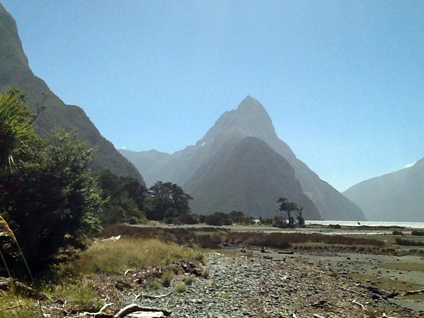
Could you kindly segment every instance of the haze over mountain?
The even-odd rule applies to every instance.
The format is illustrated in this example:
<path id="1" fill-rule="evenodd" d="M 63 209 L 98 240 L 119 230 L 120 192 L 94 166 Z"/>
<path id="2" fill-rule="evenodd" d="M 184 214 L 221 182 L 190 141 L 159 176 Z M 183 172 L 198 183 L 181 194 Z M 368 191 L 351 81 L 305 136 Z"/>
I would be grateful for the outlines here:
<path id="1" fill-rule="evenodd" d="M 424 159 L 421 159 L 411 167 L 406 168 L 398 171 L 364 181 L 353 186 L 344 192 L 344 195 L 357 204 L 363 211 L 368 220 L 383 221 L 406 221 L 413 222 L 424 221 Z"/>
<path id="2" fill-rule="evenodd" d="M 280 197 L 284 196 L 304 206 L 306 218 L 315 219 L 320 218 L 333 220 L 364 220 L 364 215 L 359 208 L 327 183 L 323 181 L 301 161 L 297 159 L 287 144 L 278 138 L 271 120 L 265 108 L 256 100 L 248 95 L 235 110 L 226 112 L 218 119 L 213 127 L 197 143 L 171 155 L 155 151 L 135 152 L 120 150 L 139 170 L 144 176 L 148 186 L 157 181 L 170 181 L 179 184 L 194 197 L 192 204 L 196 212 L 207 213 L 219 210 L 227 212 L 233 209 L 239 209 L 253 216 L 275 214 L 277 204 L 273 208 L 264 202 L 268 200 L 273 204 Z M 272 188 L 278 190 L 273 193 Z M 310 201 L 306 200 L 305 195 Z"/>
<path id="3" fill-rule="evenodd" d="M 81 138 L 90 146 L 97 146 L 98 150 L 97 154 L 93 161 L 91 168 L 95 171 L 100 171 L 108 169 L 112 172 L 121 175 L 127 175 L 143 180 L 136 168 L 116 150 L 112 144 L 103 137 L 81 108 L 73 105 L 65 105 L 63 101 L 51 91 L 45 82 L 34 75 L 30 68 L 19 37 L 16 23 L 11 15 L 10 15 L 0 3 L 0 91 L 4 92 L 10 88 L 15 87 L 26 93 L 28 106 L 32 111 L 36 111 L 38 103 L 43 101 L 43 93 L 48 96 L 44 104 L 46 107 L 37 119 L 36 124 L 36 133 L 42 136 L 49 132 L 53 128 L 57 126 L 61 126 L 69 130 L 75 130 Z"/>

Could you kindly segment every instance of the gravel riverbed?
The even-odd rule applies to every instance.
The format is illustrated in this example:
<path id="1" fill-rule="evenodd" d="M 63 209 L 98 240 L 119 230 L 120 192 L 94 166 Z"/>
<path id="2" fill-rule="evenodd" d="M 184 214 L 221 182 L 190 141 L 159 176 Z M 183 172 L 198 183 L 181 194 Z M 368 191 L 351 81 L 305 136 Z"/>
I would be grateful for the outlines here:
<path id="1" fill-rule="evenodd" d="M 244 317 L 311 317 L 315 314 L 325 318 L 336 317 L 367 317 L 366 312 L 359 304 L 364 305 L 367 310 L 372 310 L 384 304 L 384 300 L 380 299 L 373 300 L 371 295 L 365 289 L 346 277 L 340 276 L 293 257 L 285 256 L 274 258 L 259 253 L 248 256 L 242 254 L 228 255 L 217 253 L 210 253 L 207 258 L 205 267 L 209 269 L 210 274 L 208 280 L 200 277 L 194 279 L 191 285 L 187 286 L 187 292 L 177 292 L 175 287 L 184 276 L 178 276 L 168 288 L 162 287 L 153 294 L 169 296 L 155 299 L 139 297 L 135 302 L 140 305 L 167 309 L 172 312 L 171 317 L 215 317 L 229 318 Z M 127 303 L 131 300 L 128 296 Z"/>

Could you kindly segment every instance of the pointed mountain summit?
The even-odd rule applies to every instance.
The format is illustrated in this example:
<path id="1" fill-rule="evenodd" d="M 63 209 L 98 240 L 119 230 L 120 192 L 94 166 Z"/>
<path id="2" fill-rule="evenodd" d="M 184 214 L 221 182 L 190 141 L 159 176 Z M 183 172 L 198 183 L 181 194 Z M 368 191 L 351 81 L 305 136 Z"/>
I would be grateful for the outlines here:
<path id="1" fill-rule="evenodd" d="M 253 136 L 264 140 L 273 137 L 277 137 L 275 131 L 272 121 L 264 107 L 255 99 L 249 96 L 247 96 L 240 104 L 236 110 L 228 111 L 223 114 L 216 122 L 214 126 L 209 130 L 203 138 L 196 143 L 196 145 L 202 144 L 213 141 L 218 135 L 223 133 L 228 134 L 238 134 L 241 136 Z"/>
<path id="2" fill-rule="evenodd" d="M 15 87 L 26 93 L 28 106 L 32 111 L 36 111 L 38 103 L 42 102 L 44 94 L 48 96 L 45 102 L 46 109 L 41 113 L 36 122 L 36 133 L 42 136 L 46 135 L 50 130 L 56 126 L 61 126 L 67 129 L 76 131 L 81 139 L 86 142 L 89 146 L 98 146 L 98 151 L 92 163 L 91 168 L 95 171 L 109 170 L 115 174 L 132 176 L 142 181 L 142 178 L 136 168 L 116 150 L 112 144 L 103 137 L 85 113 L 80 107 L 72 105 L 65 105 L 63 101 L 51 91 L 45 82 L 41 79 L 35 76 L 30 68 L 19 37 L 16 23 L 12 16 L 11 16 L 0 3 L 0 91 L 5 93 L 10 87 Z"/>
<path id="3" fill-rule="evenodd" d="M 276 208 L 272 209 L 269 205 L 265 206 L 265 197 L 274 203 L 278 198 L 287 195 L 288 199 L 304 203 L 311 207 L 308 217 L 312 219 L 345 220 L 364 220 L 365 218 L 360 208 L 346 198 L 327 183 L 323 181 L 301 161 L 297 159 L 289 146 L 278 138 L 272 121 L 264 107 L 254 98 L 247 96 L 235 110 L 225 112 L 205 135 L 197 143 L 171 155 L 155 153 L 156 165 L 151 163 L 151 152 L 136 152 L 121 151 L 139 170 L 145 176 L 147 185 L 151 185 L 157 181 L 171 181 L 179 184 L 194 197 L 192 204 L 196 212 L 209 213 L 218 209 L 228 212 L 238 206 L 240 210 L 248 211 L 253 216 L 276 214 Z M 266 195 L 264 189 L 269 189 L 267 182 L 275 184 L 280 193 L 277 198 L 273 199 Z M 245 147 L 261 148 L 263 152 L 251 150 L 256 156 L 255 158 L 247 151 L 236 152 L 241 143 Z M 251 140 L 246 141 L 246 137 L 254 137 L 264 143 L 268 147 L 263 147 Z M 248 174 L 257 176 L 257 182 L 247 182 Z M 271 169 L 263 169 L 262 165 L 270 165 L 276 169 L 273 174 Z M 304 202 L 305 195 L 312 204 Z M 287 172 L 290 168 L 294 172 L 293 176 Z M 245 157 L 236 154 L 245 153 Z M 251 191 L 254 187 L 258 191 Z M 301 186 L 296 188 L 295 183 Z M 262 170 L 262 176 L 258 174 Z M 153 169 L 156 173 L 151 173 Z"/>
<path id="4" fill-rule="evenodd" d="M 367 219 L 375 221 L 420 222 L 424 222 L 424 215 L 423 211 L 424 201 L 424 158 L 423 158 L 410 167 L 388 174 L 363 181 L 353 186 L 344 192 L 344 195 L 357 204 L 363 211 Z"/>

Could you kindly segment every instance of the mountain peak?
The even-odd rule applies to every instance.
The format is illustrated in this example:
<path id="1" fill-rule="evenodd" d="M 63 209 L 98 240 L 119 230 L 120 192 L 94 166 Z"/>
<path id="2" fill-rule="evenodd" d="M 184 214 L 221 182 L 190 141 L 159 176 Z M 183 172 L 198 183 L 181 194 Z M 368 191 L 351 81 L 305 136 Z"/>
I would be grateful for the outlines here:
<path id="1" fill-rule="evenodd" d="M 265 109 L 261 103 L 257 100 L 249 95 L 247 95 L 247 97 L 241 102 L 236 110 L 237 111 L 247 111 L 251 112 L 256 111 L 262 111 L 266 113 L 267 113 Z"/>
<path id="2" fill-rule="evenodd" d="M 218 136 L 231 135 L 235 134 L 242 137 L 253 136 L 265 140 L 276 137 L 275 130 L 269 115 L 260 102 L 248 95 L 239 105 L 237 109 L 225 112 L 217 121 L 214 125 L 201 140 L 198 141 L 197 145 L 201 145 L 204 143 L 208 143 L 215 139 Z"/>

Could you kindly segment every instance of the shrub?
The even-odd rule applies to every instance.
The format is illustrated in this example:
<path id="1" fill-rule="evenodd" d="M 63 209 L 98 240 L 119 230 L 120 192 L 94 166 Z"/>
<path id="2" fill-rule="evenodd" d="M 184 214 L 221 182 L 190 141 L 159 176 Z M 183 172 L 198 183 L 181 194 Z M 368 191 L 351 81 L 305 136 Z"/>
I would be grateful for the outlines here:
<path id="1" fill-rule="evenodd" d="M 334 229 L 340 229 L 343 227 L 339 224 L 331 224 L 327 227 Z"/>
<path id="2" fill-rule="evenodd" d="M 172 279 L 173 279 L 174 275 L 175 275 L 173 271 L 169 270 L 163 274 L 161 278 L 161 282 L 164 287 L 170 287 Z"/>
<path id="3" fill-rule="evenodd" d="M 272 226 L 274 227 L 283 228 L 287 227 L 287 223 L 285 219 L 282 215 L 275 215 L 273 219 L 272 220 Z"/>
<path id="4" fill-rule="evenodd" d="M 192 284 L 194 280 L 194 276 L 192 275 L 188 275 L 183 277 L 183 282 L 187 285 L 192 285 Z"/>
<path id="5" fill-rule="evenodd" d="M 129 224 L 133 225 L 137 224 L 137 220 L 138 221 L 136 217 L 135 218 L 134 216 L 130 218 L 129 223 Z"/>
<path id="6" fill-rule="evenodd" d="M 412 235 L 417 236 L 424 236 L 424 231 L 422 230 L 413 230 L 411 233 Z"/>
<path id="7" fill-rule="evenodd" d="M 226 214 L 222 212 L 215 212 L 214 214 L 206 216 L 205 221 L 206 224 L 216 226 L 228 225 L 232 225 L 232 221 L 228 214 Z"/>
<path id="8" fill-rule="evenodd" d="M 160 286 L 160 284 L 158 280 L 158 278 L 157 280 L 156 278 L 152 280 L 149 285 L 149 288 L 153 290 L 158 290 Z"/>
<path id="9" fill-rule="evenodd" d="M 394 230 L 392 233 L 392 235 L 403 235 L 403 232 L 402 231 Z"/>
<path id="10" fill-rule="evenodd" d="M 197 224 L 199 223 L 199 219 L 198 216 L 192 213 L 185 213 L 178 216 L 177 219 L 181 224 Z"/>
<path id="11" fill-rule="evenodd" d="M 424 242 L 422 242 L 411 240 L 396 238 L 396 244 L 404 246 L 424 246 Z"/>
<path id="12" fill-rule="evenodd" d="M 187 288 L 186 284 L 182 283 L 178 283 L 175 287 L 175 289 L 178 293 L 182 293 L 187 291 Z"/>
<path id="13" fill-rule="evenodd" d="M 210 270 L 207 268 L 205 268 L 202 273 L 202 277 L 206 279 L 208 279 L 210 275 Z"/>

